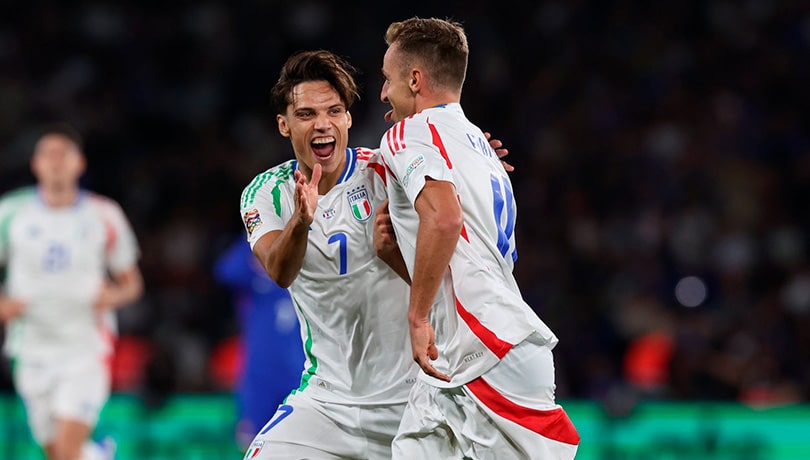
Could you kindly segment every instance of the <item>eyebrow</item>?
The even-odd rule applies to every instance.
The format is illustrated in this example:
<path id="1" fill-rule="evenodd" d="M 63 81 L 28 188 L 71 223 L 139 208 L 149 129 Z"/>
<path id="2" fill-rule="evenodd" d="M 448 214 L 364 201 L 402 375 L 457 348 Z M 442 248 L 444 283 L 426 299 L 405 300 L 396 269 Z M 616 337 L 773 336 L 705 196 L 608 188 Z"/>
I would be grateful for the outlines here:
<path id="1" fill-rule="evenodd" d="M 312 107 L 306 106 L 301 106 L 303 107 L 294 108 L 293 112 L 306 111 L 316 111 L 316 109 Z M 344 108 L 345 110 L 345 104 L 341 103 L 337 103 L 327 107 L 326 109 L 329 110 L 336 108 Z"/>

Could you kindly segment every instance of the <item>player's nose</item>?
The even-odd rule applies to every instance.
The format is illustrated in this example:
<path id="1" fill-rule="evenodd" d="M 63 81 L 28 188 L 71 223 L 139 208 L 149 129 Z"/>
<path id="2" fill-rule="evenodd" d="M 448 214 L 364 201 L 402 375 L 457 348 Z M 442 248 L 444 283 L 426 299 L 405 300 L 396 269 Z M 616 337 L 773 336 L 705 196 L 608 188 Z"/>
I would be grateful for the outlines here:
<path id="1" fill-rule="evenodd" d="M 383 86 L 381 90 L 380 97 L 381 102 L 386 104 L 390 102 L 389 101 L 387 95 L 387 87 L 388 85 L 386 81 Z"/>
<path id="2" fill-rule="evenodd" d="M 323 130 L 327 129 L 331 126 L 328 115 L 324 113 L 319 113 L 321 114 L 316 115 L 314 127 L 318 130 Z"/>

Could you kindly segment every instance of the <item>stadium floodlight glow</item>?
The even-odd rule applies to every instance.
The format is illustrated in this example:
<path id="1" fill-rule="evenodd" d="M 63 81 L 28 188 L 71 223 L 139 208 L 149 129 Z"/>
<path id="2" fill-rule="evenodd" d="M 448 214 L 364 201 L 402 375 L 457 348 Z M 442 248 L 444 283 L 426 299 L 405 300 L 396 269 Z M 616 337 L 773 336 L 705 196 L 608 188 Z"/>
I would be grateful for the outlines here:
<path id="1" fill-rule="evenodd" d="M 706 300 L 707 294 L 707 287 L 703 280 L 695 276 L 688 276 L 679 280 L 675 287 L 675 297 L 682 306 L 689 307 L 696 307 L 700 305 Z"/>

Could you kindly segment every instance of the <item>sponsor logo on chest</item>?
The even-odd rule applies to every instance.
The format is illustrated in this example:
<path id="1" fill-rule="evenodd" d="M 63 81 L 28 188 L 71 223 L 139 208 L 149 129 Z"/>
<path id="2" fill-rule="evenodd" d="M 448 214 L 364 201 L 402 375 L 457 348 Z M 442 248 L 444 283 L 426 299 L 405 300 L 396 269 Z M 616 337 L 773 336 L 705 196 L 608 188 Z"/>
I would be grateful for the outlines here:
<path id="1" fill-rule="evenodd" d="M 368 220 L 372 213 L 372 207 L 365 185 L 362 185 L 347 191 L 347 198 L 353 217 L 360 222 Z"/>

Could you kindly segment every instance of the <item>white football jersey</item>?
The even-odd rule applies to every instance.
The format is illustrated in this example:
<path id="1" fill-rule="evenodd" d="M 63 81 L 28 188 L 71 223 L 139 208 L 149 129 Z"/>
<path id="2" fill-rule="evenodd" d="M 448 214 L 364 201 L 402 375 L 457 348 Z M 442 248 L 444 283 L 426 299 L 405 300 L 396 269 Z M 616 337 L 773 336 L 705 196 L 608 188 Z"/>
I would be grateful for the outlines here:
<path id="1" fill-rule="evenodd" d="M 44 203 L 36 187 L 27 187 L 9 193 L 0 200 L 0 264 L 6 265 L 5 295 L 25 301 L 27 305 L 21 316 L 11 321 L 6 335 L 5 352 L 12 357 L 49 357 L 79 354 L 83 355 L 95 353 L 102 355 L 111 352 L 112 340 L 116 333 L 115 314 L 108 311 L 100 319 L 92 309 L 108 270 L 114 273 L 128 269 L 137 263 L 139 252 L 135 236 L 120 206 L 112 200 L 91 192 L 82 191 L 76 203 L 68 207 L 52 208 Z"/>
<path id="2" fill-rule="evenodd" d="M 322 401 L 358 404 L 383 404 L 404 402 L 416 376 L 417 367 L 411 358 L 407 317 L 408 287 L 375 253 L 372 241 L 375 209 L 385 200 L 385 173 L 377 151 L 347 148 L 346 166 L 336 186 L 319 198 L 301 270 L 289 289 L 297 310 L 306 356 L 305 372 L 299 389 Z M 242 192 L 241 213 L 251 247 L 268 232 L 284 229 L 294 211 L 295 171 L 298 162 L 290 160 L 259 174 Z"/>
<path id="3" fill-rule="evenodd" d="M 387 188 L 390 201 L 389 207 L 399 246 L 412 277 L 419 217 L 414 208 L 414 202 L 425 184 L 426 178 L 454 183 L 463 214 L 463 228 L 454 254 L 431 312 L 431 320 L 435 330 L 439 357 L 433 364 L 438 370 L 452 377 L 452 381 L 447 383 L 422 375 L 430 384 L 449 387 L 464 384 L 486 372 L 515 345 L 535 332 L 552 348 L 558 339 L 523 299 L 512 272 L 516 258 L 515 231 L 516 208 L 508 175 L 480 129 L 467 120 L 459 104 L 453 103 L 428 109 L 398 122 L 385 133 L 381 140 L 381 154 L 390 174 Z"/>

